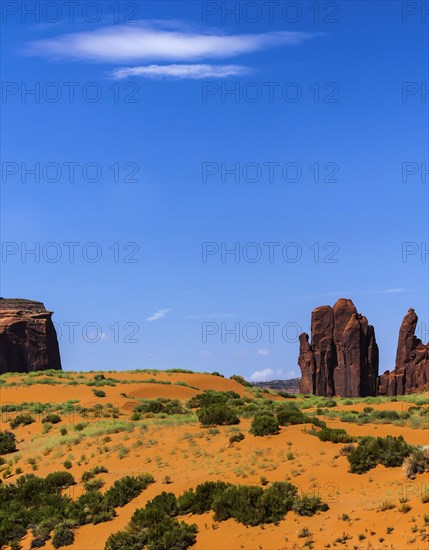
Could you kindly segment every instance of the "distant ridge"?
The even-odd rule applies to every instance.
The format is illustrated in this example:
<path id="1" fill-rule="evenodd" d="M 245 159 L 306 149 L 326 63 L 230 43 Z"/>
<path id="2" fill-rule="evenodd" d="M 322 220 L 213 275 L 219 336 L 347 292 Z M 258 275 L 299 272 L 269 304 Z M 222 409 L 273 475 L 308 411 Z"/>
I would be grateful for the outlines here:
<path id="1" fill-rule="evenodd" d="M 261 388 L 273 389 L 287 392 L 293 394 L 299 393 L 299 389 L 301 378 L 291 378 L 293 379 L 281 380 L 273 380 L 261 382 L 253 382 L 252 385 Z"/>

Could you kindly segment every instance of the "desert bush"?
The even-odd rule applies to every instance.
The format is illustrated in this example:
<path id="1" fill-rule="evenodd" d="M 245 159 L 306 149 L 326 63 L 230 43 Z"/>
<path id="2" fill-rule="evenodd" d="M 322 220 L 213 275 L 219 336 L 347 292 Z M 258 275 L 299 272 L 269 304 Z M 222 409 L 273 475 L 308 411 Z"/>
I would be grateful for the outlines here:
<path id="1" fill-rule="evenodd" d="M 261 436 L 274 435 L 279 433 L 279 425 L 278 421 L 275 417 L 267 415 L 256 415 L 253 420 L 251 425 L 250 432 L 251 433 L 256 436 Z"/>
<path id="2" fill-rule="evenodd" d="M 232 485 L 221 481 L 208 481 L 198 485 L 195 489 L 189 489 L 178 498 L 178 507 L 181 514 L 191 513 L 196 514 L 202 514 L 212 509 L 212 504 L 217 495 L 219 495 Z"/>
<path id="3" fill-rule="evenodd" d="M 99 490 L 90 490 L 79 496 L 77 500 L 71 503 L 68 515 L 75 523 L 77 525 L 83 525 L 91 523 L 96 524 L 111 520 L 116 514 L 114 508 L 103 496 Z"/>
<path id="4" fill-rule="evenodd" d="M 7 431 L 0 431 L 0 455 L 3 455 L 17 451 L 16 450 L 16 439 L 15 435 L 11 432 L 6 430 Z"/>
<path id="5" fill-rule="evenodd" d="M 378 437 L 377 438 L 366 436 L 361 439 L 358 444 L 347 457 L 350 464 L 350 472 L 355 473 L 363 473 L 375 467 L 380 463 L 387 467 L 394 467 L 401 466 L 405 458 L 413 452 L 413 447 L 407 444 L 401 435 L 397 437 L 389 436 L 384 438 Z"/>
<path id="6" fill-rule="evenodd" d="M 69 469 L 73 468 L 72 467 L 72 462 L 69 460 L 65 460 L 63 464 L 64 468 Z"/>
<path id="7" fill-rule="evenodd" d="M 276 523 L 284 518 L 287 512 L 292 509 L 298 490 L 295 486 L 287 482 L 273 482 L 268 488 L 264 490 L 259 503 L 262 513 L 263 521 L 269 523 Z"/>
<path id="8" fill-rule="evenodd" d="M 35 422 L 35 419 L 29 414 L 24 413 L 26 414 L 21 414 L 16 416 L 13 420 L 10 421 L 10 425 L 12 429 L 14 429 L 20 426 L 25 426 Z"/>
<path id="9" fill-rule="evenodd" d="M 277 414 L 277 418 L 279 425 L 286 426 L 290 424 L 295 425 L 302 424 L 310 422 L 308 416 L 303 413 L 298 408 L 294 407 L 285 407 L 278 410 Z"/>
<path id="10" fill-rule="evenodd" d="M 332 428 L 326 428 L 321 429 L 320 431 L 314 433 L 320 440 L 324 442 L 329 441 L 335 443 L 350 443 L 356 440 L 355 438 L 349 435 L 344 429 Z"/>
<path id="11" fill-rule="evenodd" d="M 142 474 L 138 476 L 126 476 L 114 482 L 114 483 L 105 493 L 104 498 L 107 504 L 113 507 L 121 507 L 123 506 L 138 496 L 149 484 L 154 482 L 153 476 L 149 474 Z"/>
<path id="12" fill-rule="evenodd" d="M 207 390 L 202 393 L 192 397 L 187 403 L 190 408 L 198 408 L 207 407 L 213 405 L 226 404 L 228 400 L 233 399 L 239 399 L 240 395 L 234 391 L 230 391 L 224 392 L 212 390 Z"/>
<path id="13" fill-rule="evenodd" d="M 90 470 L 84 471 L 81 478 L 82 482 L 84 482 L 89 481 L 89 480 L 94 478 L 97 474 L 104 473 L 108 473 L 108 469 L 101 465 L 100 466 L 96 466 Z"/>
<path id="14" fill-rule="evenodd" d="M 86 491 L 97 491 L 101 489 L 105 484 L 105 482 L 101 479 L 96 478 L 98 479 L 94 479 L 84 482 L 84 486 Z"/>
<path id="15" fill-rule="evenodd" d="M 49 413 L 42 419 L 42 423 L 47 423 L 56 424 L 60 422 L 61 422 L 61 417 L 57 414 L 53 413 Z"/>
<path id="16" fill-rule="evenodd" d="M 151 413 L 156 414 L 163 413 L 169 415 L 181 414 L 185 414 L 189 412 L 189 411 L 185 409 L 180 401 L 175 399 L 159 398 L 155 400 L 146 400 L 136 405 L 134 409 L 134 413 Z"/>
<path id="17" fill-rule="evenodd" d="M 72 545 L 74 541 L 74 533 L 71 527 L 67 525 L 60 525 L 55 528 L 53 534 L 52 543 L 55 548 L 60 548 L 60 547 Z"/>
<path id="18" fill-rule="evenodd" d="M 177 500 L 175 494 L 171 492 L 166 492 L 164 491 L 158 495 L 151 500 L 146 504 L 146 510 L 150 509 L 159 511 L 168 516 L 173 517 L 178 514 L 178 505 Z"/>
<path id="19" fill-rule="evenodd" d="M 97 397 L 101 398 L 106 397 L 106 392 L 102 390 L 94 389 L 93 390 L 93 394 Z"/>
<path id="20" fill-rule="evenodd" d="M 224 404 L 212 404 L 204 407 L 197 411 L 197 415 L 200 422 L 202 426 L 227 425 L 233 425 L 239 423 L 239 419 L 237 415 L 233 409 Z"/>
<path id="21" fill-rule="evenodd" d="M 429 471 L 429 445 L 424 446 L 416 448 L 411 454 L 404 459 L 402 466 L 405 476 L 410 479 L 415 479 L 416 475 L 423 472 Z"/>
<path id="22" fill-rule="evenodd" d="M 391 410 L 375 410 L 371 412 L 371 416 L 376 419 L 378 419 L 399 420 L 400 416 L 397 411 Z"/>
<path id="23" fill-rule="evenodd" d="M 242 441 L 245 437 L 243 433 L 242 432 L 238 432 L 233 434 L 229 437 L 229 442 L 231 443 L 238 442 Z"/>
<path id="24" fill-rule="evenodd" d="M 292 507 L 293 511 L 302 516 L 311 516 L 315 514 L 321 508 L 322 504 L 320 497 L 316 495 L 304 494 L 296 498 L 294 502 Z"/>
<path id="25" fill-rule="evenodd" d="M 255 486 L 237 485 L 229 487 L 214 498 L 212 506 L 215 521 L 223 521 L 233 517 L 237 521 L 246 525 L 258 525 L 262 523 L 262 513 L 259 504 L 264 491 L 261 487 Z"/>
<path id="26" fill-rule="evenodd" d="M 245 387 L 252 387 L 252 384 L 246 381 L 242 376 L 238 375 L 233 375 L 229 378 L 232 380 L 233 380 L 242 385 Z"/>
<path id="27" fill-rule="evenodd" d="M 68 472 L 58 471 L 48 474 L 45 479 L 45 482 L 49 488 L 54 489 L 63 489 L 71 486 L 76 483 L 74 478 L 72 474 Z"/>

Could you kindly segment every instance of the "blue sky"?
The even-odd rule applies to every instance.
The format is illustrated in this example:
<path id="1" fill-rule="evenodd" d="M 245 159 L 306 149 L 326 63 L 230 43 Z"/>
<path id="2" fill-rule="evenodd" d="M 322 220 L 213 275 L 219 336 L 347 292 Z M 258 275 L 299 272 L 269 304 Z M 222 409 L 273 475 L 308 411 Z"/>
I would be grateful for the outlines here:
<path id="1" fill-rule="evenodd" d="M 310 2 L 297 3 L 301 12 L 286 11 L 282 1 L 271 17 L 266 9 L 254 13 L 254 3 L 241 2 L 241 11 L 234 15 L 223 11 L 235 2 L 122 2 L 116 15 L 105 1 L 93 12 L 82 1 L 71 18 L 60 1 L 61 13 L 41 12 L 39 20 L 12 1 L 2 5 L 2 93 L 1 296 L 38 299 L 55 312 L 64 369 L 185 368 L 241 374 L 249 378 L 287 378 L 299 375 L 297 332 L 309 329 L 311 309 L 349 296 L 375 327 L 381 355 L 380 371 L 393 368 L 400 322 L 410 306 L 415 308 L 420 320 L 418 336 L 428 341 L 428 180 L 426 175 L 428 142 L 427 23 L 411 2 L 321 2 L 318 20 Z M 136 21 L 124 21 L 134 10 Z"/>

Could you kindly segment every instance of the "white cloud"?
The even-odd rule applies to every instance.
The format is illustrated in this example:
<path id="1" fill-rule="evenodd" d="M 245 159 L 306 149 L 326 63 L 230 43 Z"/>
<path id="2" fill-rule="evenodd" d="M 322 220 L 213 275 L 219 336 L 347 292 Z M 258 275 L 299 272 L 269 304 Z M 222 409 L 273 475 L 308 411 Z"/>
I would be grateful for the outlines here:
<path id="1" fill-rule="evenodd" d="M 310 33 L 291 31 L 280 31 L 256 34 L 244 34 L 228 35 L 219 30 L 206 33 L 184 26 L 179 23 L 151 21 L 124 25 L 109 26 L 88 31 L 60 35 L 53 38 L 34 41 L 28 44 L 24 54 L 48 56 L 58 59 L 74 59 L 103 62 L 131 62 L 152 60 L 175 61 L 228 58 L 282 45 L 297 45 L 318 35 Z"/>
<path id="2" fill-rule="evenodd" d="M 263 356 L 267 356 L 271 355 L 271 350 L 264 348 L 262 348 L 257 350 L 257 355 Z"/>
<path id="3" fill-rule="evenodd" d="M 161 319 L 165 317 L 167 313 L 171 311 L 170 309 L 160 309 L 147 318 L 146 317 L 146 321 L 155 321 Z"/>
<path id="4" fill-rule="evenodd" d="M 159 79 L 163 78 L 178 79 L 224 78 L 232 76 L 240 76 L 251 73 L 251 69 L 247 67 L 239 65 L 182 64 L 174 64 L 172 65 L 154 65 L 125 68 L 119 68 L 112 71 L 111 76 L 116 79 L 123 79 L 138 76 L 151 79 Z"/>
<path id="5" fill-rule="evenodd" d="M 281 377 L 283 375 L 283 371 L 280 367 L 280 369 L 277 369 L 276 372 L 276 376 Z"/>
<path id="6" fill-rule="evenodd" d="M 200 356 L 203 357 L 207 357 L 211 355 L 211 354 L 210 350 L 201 350 L 199 353 Z"/>
<path id="7" fill-rule="evenodd" d="M 259 370 L 253 372 L 250 377 L 250 380 L 254 382 L 261 381 L 267 381 L 273 378 L 274 373 L 273 369 L 267 368 L 268 369 Z"/>

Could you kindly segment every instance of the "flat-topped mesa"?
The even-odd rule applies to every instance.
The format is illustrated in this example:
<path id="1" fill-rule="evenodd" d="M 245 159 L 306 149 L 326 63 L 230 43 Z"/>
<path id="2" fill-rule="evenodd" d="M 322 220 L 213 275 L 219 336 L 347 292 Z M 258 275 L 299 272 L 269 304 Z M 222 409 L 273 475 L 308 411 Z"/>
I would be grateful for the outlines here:
<path id="1" fill-rule="evenodd" d="M 300 353 L 298 361 L 302 374 L 300 390 L 303 393 L 311 393 L 316 395 L 349 397 L 370 396 L 376 395 L 378 375 L 378 347 L 376 342 L 374 328 L 368 322 L 366 318 L 357 312 L 356 308 L 351 300 L 342 298 L 337 301 L 334 306 L 322 306 L 313 310 L 311 321 L 311 345 L 308 340 L 308 335 L 304 332 L 300 337 Z"/>
<path id="2" fill-rule="evenodd" d="M 52 369 L 61 370 L 61 363 L 56 331 L 51 318 L 53 313 L 46 310 L 43 303 L 22 299 L 8 299 L 0 298 L 0 374 L 7 372 L 25 372 Z"/>
<path id="3" fill-rule="evenodd" d="M 410 308 L 404 318 L 400 327 L 395 367 L 391 372 L 387 371 L 380 376 L 378 392 L 381 395 L 386 395 L 391 396 L 408 394 L 429 389 L 429 343 L 423 344 L 421 340 L 415 336 L 415 332 L 418 319 L 414 309 Z"/>

